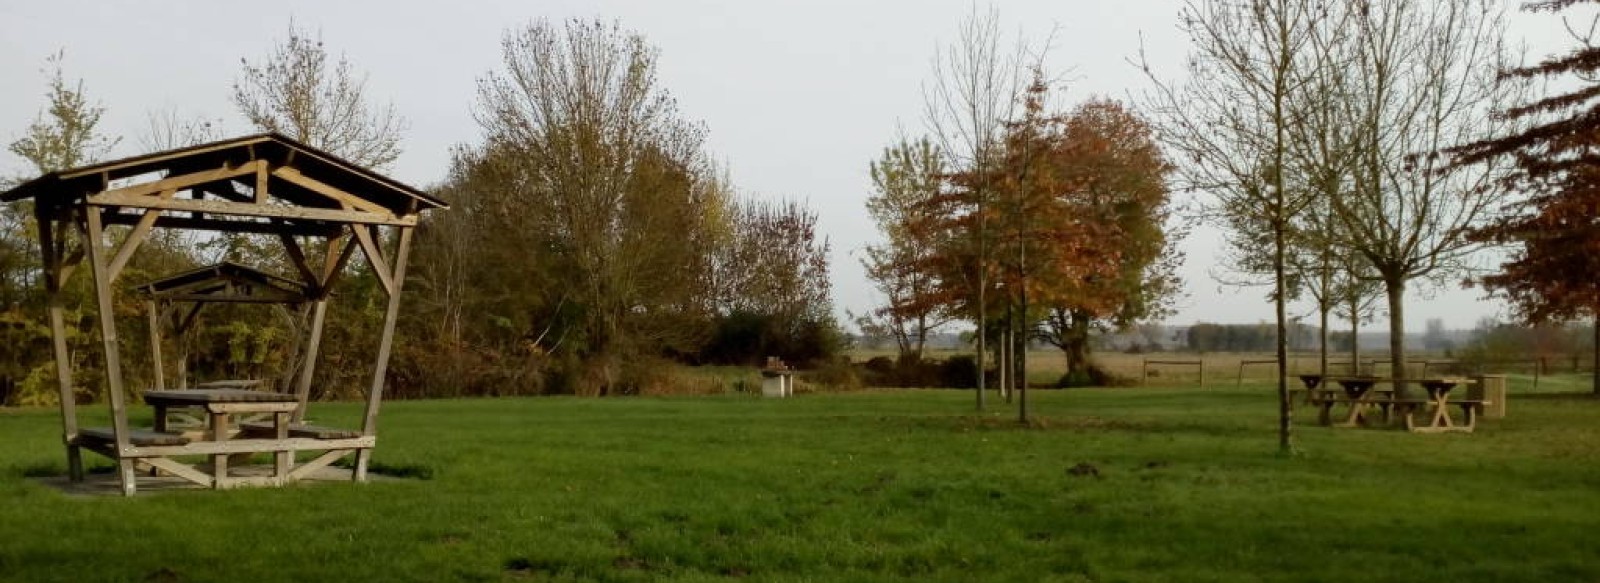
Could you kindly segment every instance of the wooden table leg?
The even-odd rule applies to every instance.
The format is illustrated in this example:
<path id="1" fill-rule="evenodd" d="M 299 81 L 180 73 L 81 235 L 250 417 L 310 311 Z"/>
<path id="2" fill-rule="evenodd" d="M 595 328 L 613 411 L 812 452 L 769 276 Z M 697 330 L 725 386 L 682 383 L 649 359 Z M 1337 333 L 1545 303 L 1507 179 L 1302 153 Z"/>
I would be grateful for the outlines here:
<path id="1" fill-rule="evenodd" d="M 1363 414 L 1366 407 L 1366 403 L 1358 398 L 1350 403 L 1350 409 L 1346 419 L 1340 426 L 1353 427 L 1361 426 L 1364 419 Z"/>
<path id="2" fill-rule="evenodd" d="M 227 487 L 228 469 L 228 454 L 213 454 L 214 489 L 223 489 Z M 229 430 L 227 413 L 211 413 L 210 417 L 212 429 L 212 441 L 217 442 L 225 441 Z"/>
<path id="3" fill-rule="evenodd" d="M 1463 431 L 1470 432 L 1474 431 L 1478 407 L 1481 406 L 1476 404 L 1463 402 L 1461 405 L 1463 412 L 1464 423 L 1463 426 Z"/>
<path id="4" fill-rule="evenodd" d="M 291 451 L 284 449 L 275 452 L 275 475 L 281 485 L 287 482 L 291 463 Z M 281 443 L 288 438 L 288 412 L 275 412 L 272 417 L 275 430 L 275 438 Z"/>
<path id="5" fill-rule="evenodd" d="M 1448 413 L 1448 400 L 1447 396 L 1441 394 L 1433 399 L 1435 409 L 1431 424 L 1432 427 L 1442 429 L 1453 427 L 1453 423 Z"/>

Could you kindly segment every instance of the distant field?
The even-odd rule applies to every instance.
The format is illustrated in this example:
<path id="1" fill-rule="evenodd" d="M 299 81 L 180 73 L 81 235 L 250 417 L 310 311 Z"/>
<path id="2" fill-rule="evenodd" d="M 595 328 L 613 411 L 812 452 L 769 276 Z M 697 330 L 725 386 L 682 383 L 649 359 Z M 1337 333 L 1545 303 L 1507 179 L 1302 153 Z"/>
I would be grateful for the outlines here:
<path id="1" fill-rule="evenodd" d="M 921 582 L 1256 581 L 1499 582 L 1600 581 L 1600 400 L 1571 394 L 1514 395 L 1509 419 L 1486 422 L 1476 434 L 1420 435 L 1391 430 L 1311 428 L 1309 410 L 1297 413 L 1299 457 L 1276 455 L 1268 384 L 1244 386 L 1037 391 L 1030 399 L 1039 423 L 1021 429 L 1009 409 L 973 414 L 971 391 L 870 391 L 769 400 L 738 396 L 671 398 L 550 398 L 408 401 L 386 404 L 375 464 L 432 476 L 427 480 L 88 499 L 69 498 L 23 477 L 64 472 L 55 412 L 45 409 L 0 411 L 0 581 L 880 581 Z M 355 404 L 332 404 L 313 410 L 321 422 L 349 425 L 361 412 Z"/>
<path id="2" fill-rule="evenodd" d="M 1275 372 L 1275 356 L 1271 353 L 1216 353 L 1166 352 L 1142 354 L 1129 354 L 1121 352 L 1095 352 L 1092 359 L 1113 373 L 1136 381 L 1142 380 L 1146 361 L 1203 362 L 1206 385 L 1237 385 L 1242 377 L 1244 383 L 1271 381 Z M 1033 350 L 1028 353 L 1029 378 L 1032 384 L 1053 384 L 1065 371 L 1065 358 L 1059 350 Z M 1198 384 L 1200 379 L 1198 366 L 1190 364 L 1151 364 L 1149 386 L 1190 386 Z M 1290 374 L 1317 372 L 1319 368 L 1319 356 L 1315 353 L 1297 352 L 1290 356 Z M 1525 376 L 1531 388 L 1535 366 L 1530 362 L 1510 365 L 1492 371 L 1511 375 L 1513 384 Z M 849 354 L 853 360 L 860 361 L 878 356 L 895 357 L 893 349 L 855 349 Z M 1421 375 L 1423 371 L 1419 363 L 1427 360 L 1442 361 L 1443 355 L 1418 353 L 1409 357 L 1411 373 Z M 1330 355 L 1331 370 L 1341 373 L 1348 370 L 1348 355 Z M 1541 385 L 1548 379 L 1556 383 L 1556 391 L 1572 383 L 1560 379 L 1573 376 L 1569 374 L 1539 375 Z M 938 359 L 972 352 L 951 350 L 930 350 L 927 357 Z M 1440 365 L 1429 366 L 1429 374 L 1443 374 Z M 1380 353 L 1368 351 L 1360 359 L 1367 361 Z M 1379 366 L 1388 367 L 1386 360 Z M 1379 374 L 1387 374 L 1386 368 Z"/>

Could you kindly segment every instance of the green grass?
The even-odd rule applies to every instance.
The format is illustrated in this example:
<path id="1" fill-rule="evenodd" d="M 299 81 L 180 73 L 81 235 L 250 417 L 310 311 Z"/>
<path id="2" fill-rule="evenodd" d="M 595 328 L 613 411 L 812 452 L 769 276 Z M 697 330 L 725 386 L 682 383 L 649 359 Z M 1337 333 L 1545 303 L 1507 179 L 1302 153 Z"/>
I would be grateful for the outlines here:
<path id="1" fill-rule="evenodd" d="M 1512 402 L 1510 418 L 1485 423 L 1476 434 L 1415 435 L 1397 431 L 1311 428 L 1309 411 L 1299 413 L 1298 457 L 1276 455 L 1272 397 L 1258 384 L 1241 390 L 1148 389 L 1035 391 L 1029 401 L 1041 422 L 1020 429 L 1007 413 L 972 415 L 970 391 L 916 391 L 813 395 L 779 401 L 741 397 L 412 401 L 385 404 L 376 463 L 430 479 L 276 489 L 167 493 L 130 498 L 71 498 L 22 477 L 65 470 L 53 410 L 0 411 L 0 580 L 29 581 L 1288 581 L 1597 581 L 1600 570 L 1600 401 L 1571 395 L 1537 395 Z M 325 423 L 350 422 L 356 406 L 321 405 L 313 412 Z M 1084 463 L 1099 476 L 1069 472 Z"/>

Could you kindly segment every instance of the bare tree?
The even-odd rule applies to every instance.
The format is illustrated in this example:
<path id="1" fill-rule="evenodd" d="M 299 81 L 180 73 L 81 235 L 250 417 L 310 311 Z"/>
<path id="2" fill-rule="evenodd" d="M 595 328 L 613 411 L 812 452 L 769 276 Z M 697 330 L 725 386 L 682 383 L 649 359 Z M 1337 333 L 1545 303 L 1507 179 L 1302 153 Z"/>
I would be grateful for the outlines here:
<path id="1" fill-rule="evenodd" d="M 186 117 L 174 107 L 168 107 L 147 113 L 145 133 L 138 139 L 143 150 L 151 152 L 175 149 L 215 141 L 222 137 L 222 120 L 215 120 L 204 117 Z"/>
<path id="2" fill-rule="evenodd" d="M 933 81 L 924 87 L 924 120 L 943 153 L 955 167 L 984 176 L 990 174 L 982 170 L 994 163 L 1006 122 L 1014 118 L 1019 96 L 1026 83 L 1023 63 L 1026 47 L 1020 42 L 1008 51 L 1000 29 L 998 10 L 979 11 L 975 5 L 973 11 L 962 25 L 954 42 L 938 49 L 933 60 Z M 977 408 L 981 411 L 985 405 L 984 360 L 986 356 L 988 270 L 979 268 L 972 288 L 976 290 L 974 321 L 976 326 Z M 984 218 L 991 188 L 983 179 L 972 185 L 978 219 L 973 234 L 979 265 L 987 266 L 990 234 Z"/>
<path id="3" fill-rule="evenodd" d="M 1306 0 L 1191 0 L 1181 14 L 1181 26 L 1194 44 L 1188 63 L 1189 83 L 1181 87 L 1164 84 L 1144 67 L 1157 86 L 1147 99 L 1163 137 L 1175 151 L 1180 173 L 1188 188 L 1207 193 L 1216 199 L 1213 210 L 1236 226 L 1232 236 L 1249 240 L 1248 248 L 1259 249 L 1272 271 L 1278 368 L 1279 446 L 1282 452 L 1293 452 L 1287 379 L 1287 263 L 1292 219 L 1305 203 L 1304 190 L 1294 188 L 1287 171 L 1291 161 L 1291 134 L 1298 121 L 1293 117 L 1295 99 L 1306 83 L 1307 72 L 1318 64 L 1312 56 L 1312 34 L 1328 15 L 1319 3 Z"/>
<path id="4" fill-rule="evenodd" d="M 319 33 L 314 37 L 290 22 L 287 39 L 262 61 L 255 63 L 242 58 L 243 74 L 233 85 L 232 100 L 249 122 L 262 130 L 277 132 L 340 156 L 357 165 L 381 168 L 393 162 L 401 153 L 400 139 L 407 125 L 391 104 L 379 107 L 369 104 L 366 93 L 366 76 L 357 74 L 347 59 L 341 55 L 337 62 L 331 62 Z"/>
<path id="5" fill-rule="evenodd" d="M 1363 256 L 1383 282 L 1388 304 L 1392 376 L 1397 379 L 1405 378 L 1404 303 L 1408 283 L 1423 278 L 1439 279 L 1461 274 L 1480 245 L 1466 238 L 1465 233 L 1484 219 L 1499 196 L 1493 188 L 1510 161 L 1492 160 L 1469 166 L 1452 166 L 1439 152 L 1445 148 L 1508 133 L 1517 121 L 1493 114 L 1524 93 L 1528 85 L 1514 78 L 1497 82 L 1496 75 L 1512 60 L 1504 43 L 1505 24 L 1502 3 L 1494 0 L 1431 2 L 1419 0 L 1363 0 L 1349 13 L 1351 35 L 1337 48 L 1348 71 L 1340 76 L 1337 126 L 1352 130 L 1357 151 L 1350 188 L 1336 190 L 1330 201 L 1332 225 L 1326 232 L 1337 239 L 1336 243 Z"/>

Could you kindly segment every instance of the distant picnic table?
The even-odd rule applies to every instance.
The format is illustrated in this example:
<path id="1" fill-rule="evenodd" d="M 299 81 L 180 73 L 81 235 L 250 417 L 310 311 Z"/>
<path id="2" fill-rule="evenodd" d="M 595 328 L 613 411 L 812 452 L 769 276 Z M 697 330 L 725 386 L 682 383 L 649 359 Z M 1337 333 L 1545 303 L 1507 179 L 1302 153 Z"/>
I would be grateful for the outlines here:
<path id="1" fill-rule="evenodd" d="M 1455 377 L 1411 379 L 1397 379 L 1373 376 L 1328 376 L 1309 374 L 1298 376 L 1305 387 L 1307 402 L 1319 408 L 1318 421 L 1322 426 L 1349 427 L 1371 426 L 1378 423 L 1387 424 L 1397 417 L 1408 431 L 1423 433 L 1454 431 L 1470 432 L 1475 429 L 1477 418 L 1488 401 L 1482 398 L 1451 399 L 1451 392 L 1458 386 L 1475 382 L 1470 379 Z M 1398 384 L 1414 384 L 1423 388 L 1427 398 L 1417 398 L 1398 393 L 1394 387 Z M 1341 405 L 1345 407 L 1341 422 L 1334 422 L 1333 408 Z M 1451 405 L 1460 409 L 1460 421 L 1450 414 Z M 1426 422 L 1418 422 L 1419 413 Z M 1389 388 L 1376 388 L 1386 383 Z"/>

